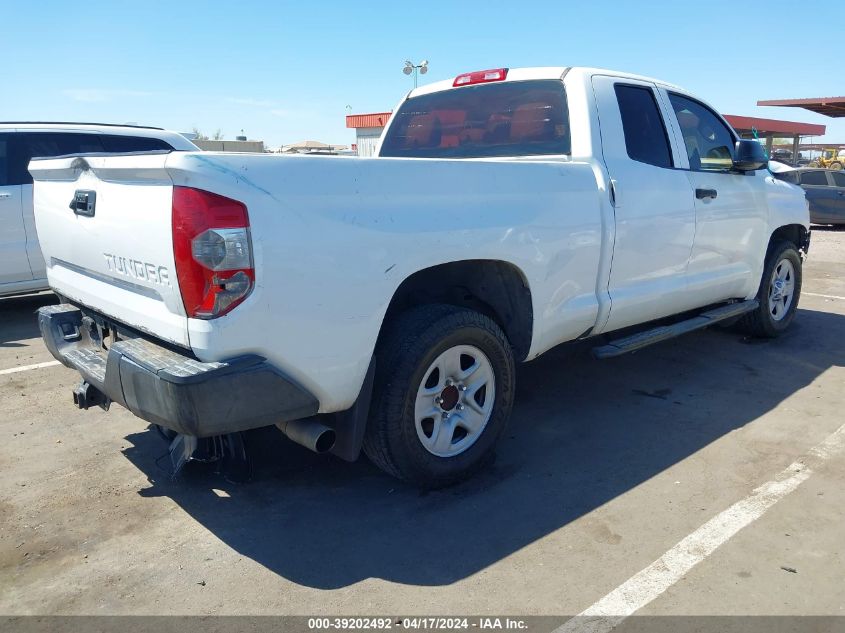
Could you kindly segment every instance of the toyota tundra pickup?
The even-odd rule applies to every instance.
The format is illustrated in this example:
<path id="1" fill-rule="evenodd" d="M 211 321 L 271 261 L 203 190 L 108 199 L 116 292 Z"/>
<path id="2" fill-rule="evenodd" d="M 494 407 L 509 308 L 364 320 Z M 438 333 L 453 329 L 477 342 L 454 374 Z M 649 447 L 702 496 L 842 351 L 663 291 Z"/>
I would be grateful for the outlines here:
<path id="1" fill-rule="evenodd" d="M 477 71 L 413 90 L 399 103 L 380 140 L 377 158 L 299 157 L 193 152 L 155 152 L 122 156 L 81 155 L 32 161 L 35 214 L 49 281 L 63 303 L 39 310 L 41 335 L 54 356 L 83 377 L 73 396 L 79 407 L 118 403 L 164 431 L 187 460 L 201 438 L 237 438 L 242 430 L 275 425 L 288 437 L 314 450 L 354 460 L 362 450 L 385 472 L 428 488 L 465 478 L 489 460 L 511 414 L 515 390 L 515 362 L 528 361 L 564 342 L 596 337 L 595 356 L 605 359 L 694 329 L 734 321 L 756 336 L 776 337 L 794 320 L 810 233 L 807 204 L 800 188 L 772 177 L 759 142 L 741 139 L 713 107 L 680 87 L 644 77 L 596 69 L 555 67 Z"/>

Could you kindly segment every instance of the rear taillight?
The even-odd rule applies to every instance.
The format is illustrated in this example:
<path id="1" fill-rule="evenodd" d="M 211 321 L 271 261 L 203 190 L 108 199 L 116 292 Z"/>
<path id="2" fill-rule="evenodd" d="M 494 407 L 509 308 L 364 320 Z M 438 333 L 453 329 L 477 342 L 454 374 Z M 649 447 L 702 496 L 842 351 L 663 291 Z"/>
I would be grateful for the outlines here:
<path id="1" fill-rule="evenodd" d="M 185 310 L 191 318 L 211 319 L 227 313 L 244 300 L 255 283 L 247 209 L 242 203 L 204 190 L 177 186 L 173 188 L 172 213 L 172 234 L 176 271 Z"/>
<path id="2" fill-rule="evenodd" d="M 453 87 L 457 87 L 475 84 L 506 80 L 508 68 L 499 68 L 472 72 L 463 74 L 456 77 L 453 83 Z"/>

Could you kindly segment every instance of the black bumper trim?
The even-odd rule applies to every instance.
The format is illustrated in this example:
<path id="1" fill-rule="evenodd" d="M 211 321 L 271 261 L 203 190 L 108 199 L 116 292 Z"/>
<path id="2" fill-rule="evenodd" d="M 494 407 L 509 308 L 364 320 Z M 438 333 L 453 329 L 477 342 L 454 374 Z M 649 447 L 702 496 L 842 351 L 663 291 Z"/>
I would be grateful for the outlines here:
<path id="1" fill-rule="evenodd" d="M 248 355 L 220 363 L 205 363 L 141 337 L 114 342 L 107 352 L 92 338 L 90 330 L 83 321 L 82 311 L 71 303 L 42 307 L 38 312 L 39 327 L 46 345 L 55 358 L 67 366 L 78 370 L 85 380 L 142 419 L 186 435 L 207 437 L 251 429 L 315 415 L 320 407 L 317 399 L 258 355 Z"/>

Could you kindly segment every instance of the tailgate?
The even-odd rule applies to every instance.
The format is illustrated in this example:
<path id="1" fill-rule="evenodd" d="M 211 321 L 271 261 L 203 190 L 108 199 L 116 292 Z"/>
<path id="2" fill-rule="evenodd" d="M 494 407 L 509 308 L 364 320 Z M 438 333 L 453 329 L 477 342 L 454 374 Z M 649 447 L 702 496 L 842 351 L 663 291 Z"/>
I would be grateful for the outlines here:
<path id="1" fill-rule="evenodd" d="M 46 263 L 49 284 L 58 293 L 126 324 L 181 346 L 189 346 L 186 318 L 177 279 L 172 242 L 172 182 L 165 169 L 168 153 L 116 156 L 87 156 L 32 160 L 29 168 L 34 180 L 34 207 L 37 232 Z"/>

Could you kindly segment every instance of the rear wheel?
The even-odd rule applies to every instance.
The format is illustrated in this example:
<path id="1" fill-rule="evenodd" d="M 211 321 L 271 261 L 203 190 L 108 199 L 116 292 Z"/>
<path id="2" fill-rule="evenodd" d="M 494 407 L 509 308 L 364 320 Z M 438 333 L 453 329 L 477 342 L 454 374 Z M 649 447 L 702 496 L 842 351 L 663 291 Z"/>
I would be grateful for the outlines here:
<path id="1" fill-rule="evenodd" d="M 510 345 L 498 325 L 482 313 L 447 305 L 427 305 L 410 310 L 387 325 L 377 351 L 375 389 L 372 410 L 364 443 L 364 451 L 373 462 L 388 473 L 424 488 L 437 488 L 466 478 L 492 459 L 496 442 L 506 426 L 512 408 L 514 389 L 514 361 Z"/>
<path id="2" fill-rule="evenodd" d="M 843 168 L 843 163 L 838 161 L 834 161 L 836 162 L 831 163 L 829 168 L 833 170 L 842 170 Z"/>
<path id="3" fill-rule="evenodd" d="M 802 280 L 802 261 L 795 245 L 789 242 L 780 242 L 771 249 L 765 265 L 757 297 L 760 305 L 757 309 L 744 317 L 740 324 L 751 334 L 759 337 L 772 338 L 779 336 L 792 322 L 800 295 Z"/>

